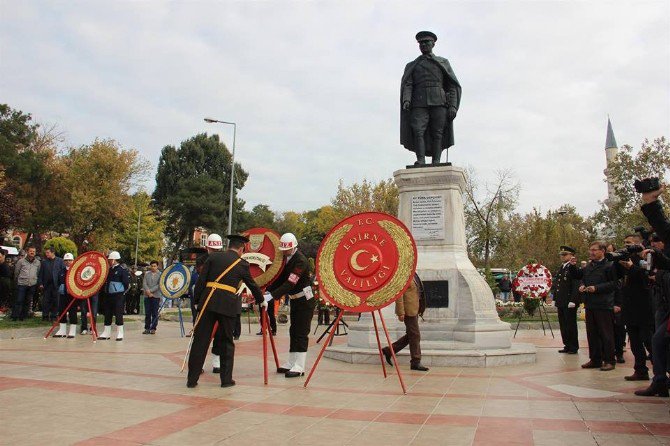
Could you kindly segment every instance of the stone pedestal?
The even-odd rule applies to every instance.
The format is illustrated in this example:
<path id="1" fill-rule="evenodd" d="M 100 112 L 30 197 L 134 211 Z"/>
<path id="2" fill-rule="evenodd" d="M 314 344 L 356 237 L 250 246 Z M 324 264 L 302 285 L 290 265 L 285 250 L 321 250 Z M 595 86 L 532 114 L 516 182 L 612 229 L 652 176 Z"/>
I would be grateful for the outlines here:
<path id="1" fill-rule="evenodd" d="M 408 227 L 416 241 L 418 256 L 417 271 L 423 282 L 446 281 L 440 284 L 448 293 L 448 305 L 437 308 L 428 308 L 424 314 L 425 322 L 420 323 L 424 365 L 483 366 L 535 362 L 535 349 L 533 345 L 516 344 L 512 348 L 510 326 L 498 318 L 492 293 L 489 287 L 467 256 L 463 202 L 465 183 L 465 171 L 452 165 L 398 170 L 393 175 L 399 190 L 399 202 L 398 218 Z M 325 356 L 352 362 L 369 362 L 378 361 L 377 345 L 371 316 L 365 313 L 359 322 L 350 324 L 347 347 L 330 347 Z M 398 323 L 392 305 L 382 309 L 392 340 L 404 334 L 404 324 Z M 382 332 L 382 345 L 387 344 Z"/>

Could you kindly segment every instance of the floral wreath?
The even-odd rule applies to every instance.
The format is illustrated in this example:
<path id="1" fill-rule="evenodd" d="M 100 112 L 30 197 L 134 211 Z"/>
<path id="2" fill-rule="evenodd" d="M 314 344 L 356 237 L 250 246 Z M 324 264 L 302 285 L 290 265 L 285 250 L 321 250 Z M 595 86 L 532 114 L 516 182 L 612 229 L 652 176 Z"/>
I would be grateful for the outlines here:
<path id="1" fill-rule="evenodd" d="M 525 298 L 539 299 L 547 296 L 550 290 L 552 283 L 552 275 L 548 268 L 540 264 L 528 264 L 521 269 L 518 273 L 512 284 L 514 291 L 520 294 Z"/>

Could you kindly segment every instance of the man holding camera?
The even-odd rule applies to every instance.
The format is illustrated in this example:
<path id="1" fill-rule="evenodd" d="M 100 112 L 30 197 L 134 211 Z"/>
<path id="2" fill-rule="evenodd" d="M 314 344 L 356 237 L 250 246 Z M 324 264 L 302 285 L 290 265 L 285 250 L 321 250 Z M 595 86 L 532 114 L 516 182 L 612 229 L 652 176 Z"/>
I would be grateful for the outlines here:
<path id="1" fill-rule="evenodd" d="M 650 386 L 645 389 L 634 391 L 637 396 L 651 396 L 668 397 L 668 349 L 670 345 L 670 332 L 668 324 L 670 313 L 670 260 L 659 250 L 654 249 L 642 252 L 645 256 L 649 252 L 653 255 L 652 267 L 655 272 L 652 276 L 656 286 L 658 299 L 655 314 L 656 329 L 652 337 L 653 378 Z M 658 199 L 664 189 L 656 178 L 636 182 L 635 187 L 637 192 L 642 194 L 642 212 L 662 242 L 667 246 L 670 239 L 670 223 L 665 216 L 661 203 Z"/>
<path id="2" fill-rule="evenodd" d="M 558 271 L 554 275 L 554 280 L 552 284 L 552 294 L 557 310 L 558 317 L 561 335 L 564 347 L 558 353 L 577 354 L 579 348 L 577 322 L 577 308 L 580 302 L 579 294 L 578 290 L 579 284 L 577 280 L 572 278 L 569 273 L 571 261 L 575 258 L 575 249 L 568 246 L 561 246 L 559 254 L 562 264 Z"/>
<path id="3" fill-rule="evenodd" d="M 614 370 L 615 366 L 614 337 L 614 313 L 621 311 L 619 302 L 615 302 L 616 291 L 619 284 L 613 264 L 605 258 L 606 244 L 597 240 L 589 245 L 589 263 L 582 269 L 576 268 L 576 258 L 571 260 L 570 274 L 572 278 L 582 280 L 578 290 L 582 293 L 586 315 L 586 326 L 590 360 L 580 367 L 584 368 L 598 368 L 602 371 Z"/>
<path id="4" fill-rule="evenodd" d="M 622 259 L 617 261 L 617 271 L 620 277 L 623 277 L 621 290 L 622 300 L 622 318 L 629 336 L 631 350 L 635 358 L 634 373 L 624 378 L 629 381 L 649 380 L 648 369 L 646 365 L 647 355 L 645 345 L 651 352 L 651 335 L 654 327 L 651 297 L 645 268 L 641 266 L 642 257 L 640 255 L 644 248 L 639 234 L 629 234 L 624 239 L 625 249 L 621 251 Z"/>

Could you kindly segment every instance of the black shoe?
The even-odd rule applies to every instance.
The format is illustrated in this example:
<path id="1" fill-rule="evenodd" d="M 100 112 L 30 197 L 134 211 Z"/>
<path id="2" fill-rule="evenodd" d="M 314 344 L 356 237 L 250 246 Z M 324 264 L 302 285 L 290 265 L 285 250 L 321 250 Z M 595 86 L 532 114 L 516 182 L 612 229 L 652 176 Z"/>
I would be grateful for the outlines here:
<path id="1" fill-rule="evenodd" d="M 198 384 L 197 382 L 187 382 L 187 388 L 195 388 Z"/>
<path id="2" fill-rule="evenodd" d="M 651 385 L 645 389 L 634 391 L 635 395 L 640 396 L 650 396 L 669 397 L 668 387 L 667 383 L 652 382 Z"/>
<path id="3" fill-rule="evenodd" d="M 392 356 L 391 352 L 389 348 L 390 347 L 384 347 L 383 349 L 382 347 L 382 352 L 385 358 L 387 363 L 392 367 L 393 367 Z"/>
<path id="4" fill-rule="evenodd" d="M 419 363 L 420 364 L 411 365 L 411 370 L 423 371 L 427 371 L 430 369 L 426 367 Z"/>
<path id="5" fill-rule="evenodd" d="M 623 356 L 623 354 L 616 356 L 616 363 L 622 364 L 626 362 Z"/>
<path id="6" fill-rule="evenodd" d="M 237 340 L 239 340 L 240 337 L 238 336 L 236 336 L 232 339 Z"/>
<path id="7" fill-rule="evenodd" d="M 272 336 L 276 336 L 277 332 L 276 331 L 272 331 Z"/>
<path id="8" fill-rule="evenodd" d="M 221 386 L 222 388 L 231 387 L 236 385 L 236 382 L 234 380 L 230 380 L 232 381 L 227 383 L 222 383 Z"/>
<path id="9" fill-rule="evenodd" d="M 145 334 L 145 335 L 150 333 L 148 329 L 146 329 L 141 333 L 144 334 Z"/>
<path id="10" fill-rule="evenodd" d="M 263 334 L 262 330 L 257 333 L 255 334 L 258 336 L 262 336 Z"/>
<path id="11" fill-rule="evenodd" d="M 569 350 L 566 348 L 562 348 L 564 349 L 558 350 L 558 353 L 569 353 Z"/>
<path id="12" fill-rule="evenodd" d="M 277 368 L 277 373 L 284 374 L 290 371 L 291 370 L 286 368 L 280 367 Z"/>
<path id="13" fill-rule="evenodd" d="M 211 373 L 218 374 L 220 373 L 220 367 L 213 367 L 213 372 Z"/>
<path id="14" fill-rule="evenodd" d="M 572 350 L 565 352 L 568 354 L 575 355 L 573 354 L 578 354 L 578 351 L 576 350 Z"/>
<path id="15" fill-rule="evenodd" d="M 304 375 L 304 372 L 298 372 L 288 371 L 284 374 L 286 378 L 290 378 L 299 377 Z"/>
<path id="16" fill-rule="evenodd" d="M 623 378 L 627 381 L 647 381 L 650 379 L 648 371 L 644 372 L 634 371 L 633 375 L 628 376 L 626 376 Z"/>

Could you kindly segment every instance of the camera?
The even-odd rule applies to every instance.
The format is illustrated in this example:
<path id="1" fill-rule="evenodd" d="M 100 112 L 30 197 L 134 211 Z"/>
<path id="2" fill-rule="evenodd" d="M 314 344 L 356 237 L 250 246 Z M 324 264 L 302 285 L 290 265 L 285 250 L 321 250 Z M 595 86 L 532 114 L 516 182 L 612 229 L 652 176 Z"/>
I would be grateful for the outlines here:
<path id="1" fill-rule="evenodd" d="M 634 185 L 635 191 L 638 193 L 645 193 L 655 191 L 660 189 L 660 182 L 658 177 L 653 177 L 640 180 L 635 180 Z"/>
<path id="2" fill-rule="evenodd" d="M 651 231 L 647 230 L 644 226 L 640 225 L 633 228 L 634 232 L 639 234 L 642 240 L 642 243 L 647 249 L 650 245 L 650 240 L 649 242 L 650 236 L 654 233 Z"/>
<path id="3" fill-rule="evenodd" d="M 630 259 L 632 254 L 641 253 L 644 249 L 644 247 L 640 245 L 632 245 L 613 252 L 610 252 L 605 254 L 606 259 L 610 261 L 626 261 Z"/>

